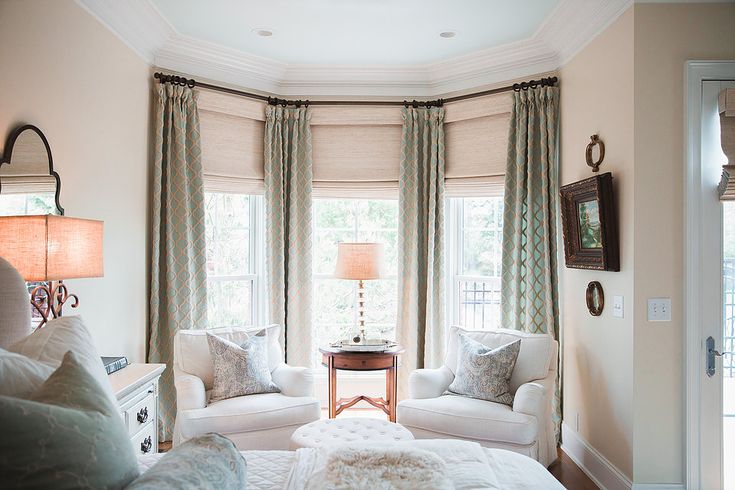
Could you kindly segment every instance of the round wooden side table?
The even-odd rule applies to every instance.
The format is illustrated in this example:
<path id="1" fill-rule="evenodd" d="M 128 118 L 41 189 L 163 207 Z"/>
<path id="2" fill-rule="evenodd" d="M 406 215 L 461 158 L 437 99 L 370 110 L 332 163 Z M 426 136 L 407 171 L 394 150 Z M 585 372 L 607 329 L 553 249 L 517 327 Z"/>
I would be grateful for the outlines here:
<path id="1" fill-rule="evenodd" d="M 406 350 L 400 346 L 396 346 L 381 352 L 370 352 L 348 351 L 333 347 L 323 347 L 319 349 L 323 357 L 322 364 L 328 368 L 329 410 L 329 418 L 333 419 L 344 410 L 351 407 L 360 401 L 365 401 L 371 405 L 384 411 L 391 422 L 395 422 L 396 418 L 397 384 L 397 375 L 399 363 L 399 356 Z M 358 371 L 367 371 L 386 370 L 386 398 L 377 398 L 361 395 L 349 398 L 343 398 L 337 399 L 336 393 L 337 370 Z"/>

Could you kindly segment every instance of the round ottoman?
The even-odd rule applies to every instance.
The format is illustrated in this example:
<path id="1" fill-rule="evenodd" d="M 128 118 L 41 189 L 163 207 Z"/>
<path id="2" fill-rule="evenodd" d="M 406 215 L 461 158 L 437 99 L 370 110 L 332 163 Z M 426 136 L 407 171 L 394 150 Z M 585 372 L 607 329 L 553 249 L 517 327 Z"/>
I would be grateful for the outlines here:
<path id="1" fill-rule="evenodd" d="M 389 442 L 403 440 L 413 440 L 414 438 L 411 432 L 399 424 L 379 419 L 365 418 L 344 418 L 342 419 L 329 419 L 316 421 L 303 426 L 296 430 L 291 436 L 290 445 L 291 450 L 306 447 L 318 447 L 324 445 L 336 444 L 340 443 L 369 441 L 374 442 Z"/>

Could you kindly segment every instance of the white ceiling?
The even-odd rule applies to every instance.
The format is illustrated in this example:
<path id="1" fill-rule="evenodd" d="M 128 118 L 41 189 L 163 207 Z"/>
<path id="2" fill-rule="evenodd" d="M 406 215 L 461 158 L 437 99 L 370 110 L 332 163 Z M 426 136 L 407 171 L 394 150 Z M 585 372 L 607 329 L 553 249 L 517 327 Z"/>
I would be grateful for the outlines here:
<path id="1" fill-rule="evenodd" d="M 411 65 L 432 63 L 472 52 L 526 39 L 532 36 L 560 0 L 259 0 L 151 0 L 165 18 L 181 34 L 280 62 L 292 64 L 345 65 Z M 265 27 L 275 33 L 272 37 L 260 37 L 251 31 Z M 457 36 L 449 39 L 441 38 L 439 32 L 457 31 Z"/>
<path id="2" fill-rule="evenodd" d="M 537 75 L 557 69 L 633 4 L 631 0 L 75 0 L 152 65 L 167 71 L 287 97 L 351 96 L 432 97 Z M 276 33 L 267 39 L 254 35 L 252 29 L 271 29 Z M 440 31 L 457 30 L 455 38 L 440 39 Z"/>

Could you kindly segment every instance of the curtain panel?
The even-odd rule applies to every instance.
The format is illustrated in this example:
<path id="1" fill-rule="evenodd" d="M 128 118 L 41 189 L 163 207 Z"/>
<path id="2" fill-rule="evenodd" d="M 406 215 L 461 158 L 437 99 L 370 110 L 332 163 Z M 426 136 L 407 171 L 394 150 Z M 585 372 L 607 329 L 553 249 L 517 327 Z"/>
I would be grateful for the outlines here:
<path id="1" fill-rule="evenodd" d="M 445 343 L 443 262 L 445 152 L 444 139 L 444 108 L 412 108 L 403 109 L 403 128 L 401 146 L 401 162 L 399 178 L 399 266 L 397 338 L 406 349 L 399 381 L 399 390 L 406 396 L 408 374 L 415 368 L 438 367 L 442 360 Z"/>
<path id="2" fill-rule="evenodd" d="M 534 333 L 548 333 L 559 341 L 558 275 L 557 266 L 557 213 L 559 188 L 557 171 L 558 111 L 558 89 L 554 87 L 515 92 L 510 122 L 507 165 L 505 175 L 504 216 L 502 254 L 502 327 Z M 558 439 L 561 408 L 559 370 L 555 400 L 555 427 Z"/>
<path id="3" fill-rule="evenodd" d="M 316 347 L 312 327 L 312 182 L 313 178 L 312 157 L 312 138 L 310 126 L 311 113 L 309 108 L 284 108 L 280 106 L 267 106 L 266 111 L 264 149 L 267 267 L 269 299 L 269 311 L 271 322 L 282 325 L 281 340 L 287 361 L 293 365 L 312 367 Z"/>
<path id="4" fill-rule="evenodd" d="M 190 88 L 161 83 L 157 87 L 155 120 L 154 161 L 152 189 L 151 265 L 149 346 L 148 362 L 165 363 L 168 367 L 161 377 L 159 387 L 159 440 L 171 440 L 176 412 L 176 396 L 173 381 L 173 337 L 178 330 L 206 328 L 206 268 L 204 202 L 201 156 L 199 119 L 196 101 Z"/>

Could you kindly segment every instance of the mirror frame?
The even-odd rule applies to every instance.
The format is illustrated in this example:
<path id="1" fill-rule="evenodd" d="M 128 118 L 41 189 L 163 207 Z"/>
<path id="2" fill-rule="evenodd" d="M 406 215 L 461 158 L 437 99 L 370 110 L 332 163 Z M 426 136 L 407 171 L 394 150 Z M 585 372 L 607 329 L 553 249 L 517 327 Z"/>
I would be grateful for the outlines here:
<path id="1" fill-rule="evenodd" d="M 59 174 L 53 169 L 53 160 L 52 155 L 48 141 L 44 134 L 39 128 L 34 125 L 28 124 L 23 124 L 12 130 L 8 136 L 2 156 L 0 159 L 0 167 L 4 164 L 11 165 L 11 158 L 14 146 L 17 139 L 21 133 L 27 130 L 32 130 L 40 137 L 45 147 L 48 158 L 49 174 L 56 180 L 55 203 L 60 215 L 64 216 L 64 209 L 60 204 L 60 196 L 61 182 Z M 2 184 L 0 181 L 0 194 L 2 191 Z"/>

